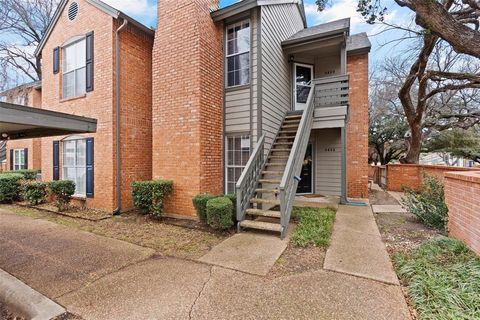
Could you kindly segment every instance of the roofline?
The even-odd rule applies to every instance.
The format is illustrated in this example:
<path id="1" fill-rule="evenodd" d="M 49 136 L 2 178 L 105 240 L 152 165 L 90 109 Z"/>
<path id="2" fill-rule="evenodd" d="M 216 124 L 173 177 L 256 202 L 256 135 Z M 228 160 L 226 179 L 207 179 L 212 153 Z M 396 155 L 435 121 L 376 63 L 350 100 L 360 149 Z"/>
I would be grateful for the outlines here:
<path id="1" fill-rule="evenodd" d="M 1 92 L 0 91 L 0 96 L 3 96 L 7 94 L 11 91 L 13 91 L 23 87 L 26 88 L 31 87 L 34 89 L 38 89 L 42 87 L 42 85 L 41 80 L 36 80 L 31 82 L 22 84 L 5 90 Z"/>
<path id="2" fill-rule="evenodd" d="M 351 50 L 347 50 L 347 54 L 350 55 L 355 55 L 359 54 L 370 53 L 371 49 L 371 46 L 369 46 L 367 47 L 359 48 Z"/>
<path id="3" fill-rule="evenodd" d="M 303 3 L 303 1 L 299 0 L 277 0 L 274 4 L 270 1 L 266 0 L 244 0 L 239 2 L 218 10 L 211 12 L 211 16 L 214 22 L 218 22 L 241 13 L 259 6 L 265 5 L 280 4 L 297 4 L 299 10 L 305 27 L 307 26 L 305 13 Z"/>
<path id="4" fill-rule="evenodd" d="M 282 47 L 287 47 L 307 42 L 310 42 L 320 40 L 324 38 L 330 38 L 333 36 L 340 36 L 344 35 L 348 36 L 349 31 L 350 27 L 344 27 L 346 28 L 342 28 L 322 33 L 309 36 L 301 38 L 289 40 L 286 40 L 282 42 Z"/>
<path id="5" fill-rule="evenodd" d="M 130 23 L 146 33 L 147 34 L 154 37 L 155 31 L 132 18 L 120 11 L 99 0 L 85 0 L 90 4 L 99 9 L 105 13 L 116 19 L 120 18 L 126 20 Z M 59 18 L 65 7 L 68 1 L 69 0 L 62 0 L 59 4 L 49 25 L 47 29 L 45 34 L 34 52 L 35 56 L 40 55 L 43 48 Z"/>

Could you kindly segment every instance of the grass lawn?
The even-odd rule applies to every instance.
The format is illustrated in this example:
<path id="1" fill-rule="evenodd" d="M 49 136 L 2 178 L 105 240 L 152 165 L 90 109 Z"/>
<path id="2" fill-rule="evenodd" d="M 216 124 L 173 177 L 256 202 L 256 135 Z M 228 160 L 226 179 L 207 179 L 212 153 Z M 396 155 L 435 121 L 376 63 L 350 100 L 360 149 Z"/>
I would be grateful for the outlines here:
<path id="1" fill-rule="evenodd" d="M 410 300 L 417 311 L 420 319 L 480 319 L 480 259 L 461 242 L 447 237 L 439 237 L 426 242 L 418 248 L 408 253 L 400 253 L 394 256 L 394 262 L 397 272 L 403 283 L 407 288 Z"/>
<path id="2" fill-rule="evenodd" d="M 291 237 L 292 243 L 297 246 L 302 247 L 314 246 L 319 247 L 325 247 L 329 246 L 332 229 L 335 218 L 335 210 L 328 208 L 295 208 L 292 213 L 292 219 L 299 221 Z"/>

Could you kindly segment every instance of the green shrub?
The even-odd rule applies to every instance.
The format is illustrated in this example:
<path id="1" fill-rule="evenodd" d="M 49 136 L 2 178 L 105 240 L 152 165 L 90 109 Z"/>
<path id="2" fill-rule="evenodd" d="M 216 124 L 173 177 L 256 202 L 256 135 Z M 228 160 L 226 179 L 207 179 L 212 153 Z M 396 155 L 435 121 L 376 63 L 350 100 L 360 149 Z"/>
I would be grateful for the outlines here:
<path id="1" fill-rule="evenodd" d="M 60 212 L 66 210 L 71 200 L 71 199 L 75 192 L 75 184 L 73 181 L 65 180 L 59 180 L 57 181 L 52 181 L 48 183 L 49 192 L 54 196 L 54 202 L 56 206 Z"/>
<path id="2" fill-rule="evenodd" d="M 195 209 L 200 222 L 205 223 L 207 223 L 207 202 L 212 199 L 219 197 L 220 196 L 209 194 L 200 194 L 198 195 L 197 195 L 192 199 L 193 205 Z"/>
<path id="3" fill-rule="evenodd" d="M 23 177 L 21 174 L 13 173 L 6 173 L 4 174 L 0 174 L 0 203 L 9 202 L 16 200 L 20 197 L 21 185 L 21 181 Z"/>
<path id="4" fill-rule="evenodd" d="M 420 192 L 416 193 L 410 190 L 406 190 L 406 196 L 403 198 L 402 203 L 409 211 L 420 219 L 427 226 L 441 229 L 445 229 L 448 217 L 448 208 L 445 202 L 444 193 L 444 187 L 440 180 L 436 177 L 424 176 Z"/>
<path id="5" fill-rule="evenodd" d="M 207 208 L 206 206 L 207 214 L 207 222 L 213 229 L 223 230 L 231 228 L 234 224 L 232 219 L 233 207 L 232 201 L 226 197 L 215 197 L 217 198 L 210 199 L 207 203 Z"/>
<path id="6" fill-rule="evenodd" d="M 38 182 L 32 182 L 24 185 L 24 199 L 31 205 L 37 205 L 45 202 L 46 201 L 47 189 L 47 185 L 46 183 Z"/>
<path id="7" fill-rule="evenodd" d="M 233 220 L 234 224 L 237 220 L 236 219 L 237 208 L 236 195 L 237 194 L 226 194 L 228 195 L 224 195 L 231 200 L 233 207 L 233 213 L 232 211 Z"/>
<path id="8" fill-rule="evenodd" d="M 18 171 L 14 171 L 14 173 L 20 174 L 22 175 L 24 180 L 36 180 L 37 176 L 37 174 L 41 171 L 37 170 L 16 170 Z"/>
<path id="9" fill-rule="evenodd" d="M 151 181 L 137 181 L 132 183 L 132 194 L 134 206 L 139 209 L 144 213 L 151 214 L 158 218 L 162 216 L 165 197 L 169 195 L 173 190 L 173 181 L 165 180 L 153 180 Z"/>

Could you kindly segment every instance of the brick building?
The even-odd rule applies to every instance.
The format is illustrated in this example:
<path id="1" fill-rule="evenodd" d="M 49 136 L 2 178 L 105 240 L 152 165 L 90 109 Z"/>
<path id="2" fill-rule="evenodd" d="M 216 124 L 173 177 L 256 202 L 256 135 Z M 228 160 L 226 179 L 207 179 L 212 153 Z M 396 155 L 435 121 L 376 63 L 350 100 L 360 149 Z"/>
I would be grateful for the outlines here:
<path id="1" fill-rule="evenodd" d="M 25 139 L 9 141 L 6 144 L 5 156 L 6 155 L 5 169 L 12 171 L 17 170 L 28 169 L 41 170 L 41 139 L 37 138 L 35 139 Z M 36 82 L 28 83 L 0 93 L 0 99 L 4 102 L 15 104 L 28 106 L 37 108 L 41 108 L 41 82 L 37 80 Z"/>
<path id="2" fill-rule="evenodd" d="M 131 209 L 131 181 L 158 178 L 174 180 L 174 193 L 166 205 L 166 211 L 186 215 L 195 215 L 191 200 L 198 193 L 238 193 L 238 186 L 249 180 L 241 199 L 254 204 L 255 213 L 265 214 L 268 205 L 262 201 L 285 199 L 283 182 L 287 181 L 290 197 L 296 193 L 358 198 L 368 198 L 368 57 L 370 42 L 365 34 L 351 35 L 349 18 L 307 28 L 303 3 L 295 0 L 269 1 L 244 0 L 221 9 L 209 0 L 172 0 L 158 1 L 158 26 L 156 32 L 98 0 L 62 0 L 53 21 L 36 52 L 42 59 L 42 108 L 98 119 L 98 129 L 96 134 L 41 139 L 41 166 L 44 180 L 71 179 L 77 183 L 77 198 L 88 206 L 109 211 Z M 295 183 L 291 174 L 300 171 Z"/>

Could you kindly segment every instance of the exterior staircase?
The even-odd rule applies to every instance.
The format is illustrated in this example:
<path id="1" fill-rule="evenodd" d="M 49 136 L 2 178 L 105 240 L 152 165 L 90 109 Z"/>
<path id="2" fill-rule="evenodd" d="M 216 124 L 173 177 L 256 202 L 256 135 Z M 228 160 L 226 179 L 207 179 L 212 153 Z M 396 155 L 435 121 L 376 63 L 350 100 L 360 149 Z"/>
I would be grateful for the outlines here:
<path id="1" fill-rule="evenodd" d="M 272 146 L 270 152 L 260 173 L 260 177 L 257 185 L 249 202 L 249 206 L 246 210 L 245 220 L 239 222 L 238 229 L 245 228 L 276 232 L 283 232 L 282 226 L 280 222 L 281 215 L 280 208 L 280 201 L 278 197 L 280 192 L 279 188 L 290 154 L 295 139 L 302 115 L 297 112 L 295 113 L 287 113 L 282 125 Z"/>

